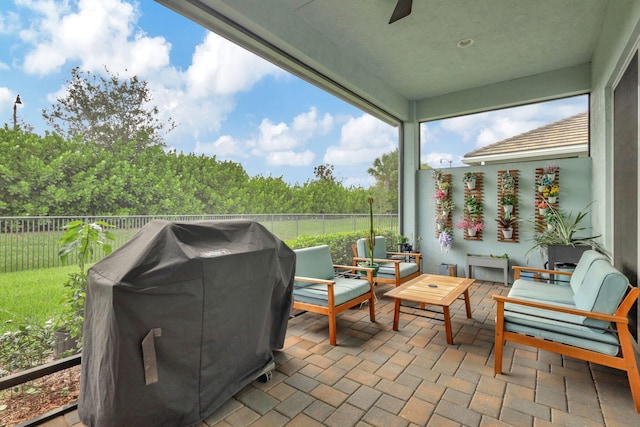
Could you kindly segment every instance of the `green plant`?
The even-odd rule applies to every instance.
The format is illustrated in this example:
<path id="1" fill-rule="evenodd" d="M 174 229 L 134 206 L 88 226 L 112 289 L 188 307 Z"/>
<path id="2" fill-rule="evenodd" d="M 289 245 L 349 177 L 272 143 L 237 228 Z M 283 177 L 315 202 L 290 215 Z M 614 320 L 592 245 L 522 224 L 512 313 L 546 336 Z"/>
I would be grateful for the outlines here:
<path id="1" fill-rule="evenodd" d="M 504 229 L 511 229 L 512 227 L 517 221 L 516 217 L 511 215 L 511 213 L 505 213 L 504 217 L 497 218 L 496 220 L 500 226 Z"/>
<path id="2" fill-rule="evenodd" d="M 374 228 L 373 213 L 373 203 L 374 201 L 372 197 L 368 197 L 367 202 L 369 206 L 370 226 L 369 230 L 366 236 L 366 240 L 368 253 L 370 260 L 370 264 L 368 265 L 374 266 L 374 257 L 375 237 L 376 237 Z"/>
<path id="3" fill-rule="evenodd" d="M 465 201 L 465 205 L 467 208 L 470 215 L 474 217 L 480 215 L 482 212 L 482 204 L 477 200 L 475 196 L 471 196 Z"/>
<path id="4" fill-rule="evenodd" d="M 447 198 L 447 199 L 442 200 L 440 206 L 442 211 L 451 211 L 454 209 L 455 205 L 453 201 L 451 199 Z"/>
<path id="5" fill-rule="evenodd" d="M 516 206 L 518 203 L 518 199 L 514 194 L 510 193 L 506 194 L 501 197 L 501 203 L 503 206 L 507 205 Z"/>
<path id="6" fill-rule="evenodd" d="M 574 216 L 570 213 L 566 213 L 549 205 L 545 218 L 554 225 L 552 229 L 548 228 L 542 232 L 534 235 L 532 248 L 527 253 L 527 255 L 535 249 L 539 249 L 543 255 L 545 249 L 550 245 L 589 246 L 602 253 L 607 253 L 601 244 L 596 241 L 601 235 L 596 235 L 580 236 L 580 233 L 586 231 L 587 227 L 582 226 L 581 223 L 590 212 L 586 210 L 594 203 L 592 202 Z M 531 220 L 529 221 L 535 224 L 535 221 Z"/>
<path id="7" fill-rule="evenodd" d="M 41 326 L 36 322 L 32 322 L 28 318 L 18 324 L 17 330 L 7 331 L 0 336 L 0 366 L 9 373 L 23 370 L 43 364 L 49 357 L 53 351 L 54 341 L 54 321 L 51 319 Z M 1 377 L 7 373 L 0 373 Z"/>
<path id="8" fill-rule="evenodd" d="M 59 327 L 67 330 L 72 337 L 76 339 L 81 349 L 82 328 L 84 317 L 84 303 L 86 295 L 87 279 L 86 263 L 99 247 L 105 255 L 111 254 L 112 248 L 108 241 L 114 241 L 115 237 L 112 233 L 103 229 L 112 226 L 106 222 L 100 221 L 93 223 L 78 220 L 70 222 L 65 228 L 66 232 L 60 240 L 62 246 L 59 252 L 60 259 L 65 263 L 69 254 L 75 251 L 77 256 L 79 272 L 69 274 L 64 286 L 68 288 L 67 294 L 63 303 L 63 310 L 59 320 Z"/>
<path id="9" fill-rule="evenodd" d="M 463 176 L 463 181 L 464 183 L 471 182 L 476 180 L 476 174 L 473 172 L 465 172 Z"/>
<path id="10" fill-rule="evenodd" d="M 503 191 L 511 193 L 515 188 L 515 179 L 512 174 L 508 171 L 504 172 L 501 176 L 501 186 Z"/>

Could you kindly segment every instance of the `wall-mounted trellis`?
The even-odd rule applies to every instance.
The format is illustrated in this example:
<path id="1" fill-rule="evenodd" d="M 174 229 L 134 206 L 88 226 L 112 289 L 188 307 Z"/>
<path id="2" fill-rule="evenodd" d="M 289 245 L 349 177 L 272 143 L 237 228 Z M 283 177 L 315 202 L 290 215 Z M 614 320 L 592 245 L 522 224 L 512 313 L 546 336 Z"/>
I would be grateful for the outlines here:
<path id="1" fill-rule="evenodd" d="M 464 219 L 470 222 L 483 222 L 483 214 L 482 210 L 483 202 L 483 172 L 475 172 L 475 182 L 472 187 L 465 181 L 464 196 L 465 201 L 464 212 Z M 482 240 L 482 230 L 476 231 L 475 235 L 472 235 L 469 228 L 464 228 L 464 240 Z M 480 208 L 479 212 L 470 212 L 468 208 L 468 201 L 474 197 L 479 204 Z"/>
<path id="2" fill-rule="evenodd" d="M 536 185 L 535 198 L 535 214 L 536 232 L 539 233 L 543 232 L 547 227 L 551 227 L 546 218 L 547 212 L 540 204 L 544 203 L 556 210 L 559 208 L 559 194 L 554 197 L 544 194 L 554 187 L 559 187 L 560 171 L 557 167 L 555 172 L 551 174 L 545 172 L 544 168 L 537 168 L 535 171 L 535 181 Z"/>
<path id="3" fill-rule="evenodd" d="M 435 236 L 437 239 L 442 231 L 448 228 L 450 229 L 452 225 L 452 196 L 451 194 L 453 189 L 452 180 L 452 174 L 439 174 L 439 179 L 435 181 L 435 190 L 436 194 L 440 191 L 446 191 L 446 195 L 442 198 L 436 201 L 435 210 L 436 229 Z"/>
<path id="4" fill-rule="evenodd" d="M 518 224 L 516 220 L 519 212 L 518 208 L 519 202 L 518 198 L 519 182 L 519 170 L 502 170 L 498 172 L 498 189 L 497 193 L 498 197 L 497 204 L 498 202 L 497 210 L 498 214 L 503 221 L 498 221 L 498 226 L 497 241 L 502 242 L 517 243 L 519 240 Z M 505 227 L 508 218 L 513 219 L 509 228 Z M 508 199 L 513 198 L 513 203 Z M 508 233 L 510 228 L 511 234 Z"/>

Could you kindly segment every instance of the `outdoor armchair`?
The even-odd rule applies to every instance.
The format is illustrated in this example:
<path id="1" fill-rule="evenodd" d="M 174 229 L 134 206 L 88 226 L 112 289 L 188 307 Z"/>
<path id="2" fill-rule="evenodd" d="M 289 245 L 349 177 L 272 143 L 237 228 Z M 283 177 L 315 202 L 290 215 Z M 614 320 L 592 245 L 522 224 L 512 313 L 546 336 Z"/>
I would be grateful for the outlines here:
<path id="1" fill-rule="evenodd" d="M 374 262 L 379 264 L 379 269 L 374 281 L 377 283 L 383 283 L 394 284 L 396 287 L 407 281 L 417 277 L 421 274 L 421 253 L 387 252 L 385 238 L 382 236 L 376 236 L 374 248 Z M 367 249 L 366 239 L 360 238 L 352 248 L 354 253 L 353 266 L 357 266 L 361 262 L 370 260 Z M 403 261 L 408 258 L 416 262 L 409 262 Z"/>
<path id="2" fill-rule="evenodd" d="M 329 337 L 331 345 L 336 345 L 337 341 L 336 315 L 348 309 L 368 301 L 370 322 L 375 322 L 375 314 L 373 282 L 373 269 L 333 264 L 329 247 L 325 245 L 293 250 L 296 254 L 296 268 L 293 295 L 294 300 L 293 307 L 300 310 L 327 315 L 329 323 Z M 352 273 L 354 271 L 362 271 L 362 276 Z"/>

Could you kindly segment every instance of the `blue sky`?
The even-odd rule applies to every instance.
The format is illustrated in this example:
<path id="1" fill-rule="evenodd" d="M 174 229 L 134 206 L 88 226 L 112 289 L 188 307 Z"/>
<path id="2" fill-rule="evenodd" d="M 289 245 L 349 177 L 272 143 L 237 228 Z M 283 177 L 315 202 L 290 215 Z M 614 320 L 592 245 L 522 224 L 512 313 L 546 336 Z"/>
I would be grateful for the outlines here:
<path id="1" fill-rule="evenodd" d="M 397 129 L 382 122 L 221 38 L 151 0 L 1 0 L 0 5 L 0 122 L 11 124 L 16 95 L 20 94 L 23 104 L 18 106 L 18 119 L 32 126 L 41 135 L 48 129 L 41 116 L 42 108 L 49 108 L 63 93 L 72 68 L 79 65 L 82 70 L 100 73 L 105 66 L 124 77 L 135 75 L 147 81 L 163 118 L 171 117 L 179 126 L 164 139 L 169 146 L 183 152 L 194 152 L 240 163 L 249 174 L 281 176 L 291 184 L 313 179 L 313 167 L 327 163 L 334 165 L 336 175 L 347 185 L 370 186 L 373 182 L 366 171 L 378 157 L 397 146 Z M 429 123 L 422 126 L 422 161 L 435 167 L 458 166 L 464 153 L 587 109 L 587 98 L 574 99 Z"/>

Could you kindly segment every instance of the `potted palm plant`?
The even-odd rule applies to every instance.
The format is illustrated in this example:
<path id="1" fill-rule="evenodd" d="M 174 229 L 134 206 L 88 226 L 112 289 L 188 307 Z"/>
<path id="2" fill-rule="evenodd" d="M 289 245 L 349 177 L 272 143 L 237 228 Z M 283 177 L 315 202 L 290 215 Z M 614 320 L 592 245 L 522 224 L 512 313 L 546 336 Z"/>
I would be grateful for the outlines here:
<path id="1" fill-rule="evenodd" d="M 606 251 L 597 240 L 601 235 L 592 235 L 585 233 L 588 228 L 582 225 L 582 221 L 590 213 L 587 209 L 592 203 L 580 211 L 574 216 L 571 212 L 567 213 L 551 206 L 547 206 L 547 214 L 545 217 L 553 226 L 547 228 L 540 233 L 534 235 L 532 248 L 526 253 L 528 254 L 538 248 L 543 256 L 545 251 L 549 254 L 549 258 L 560 259 L 566 262 L 576 262 L 580 255 L 584 250 L 592 248 L 606 255 Z M 534 219 L 529 221 L 535 224 Z M 548 267 L 553 268 L 552 264 Z"/>

